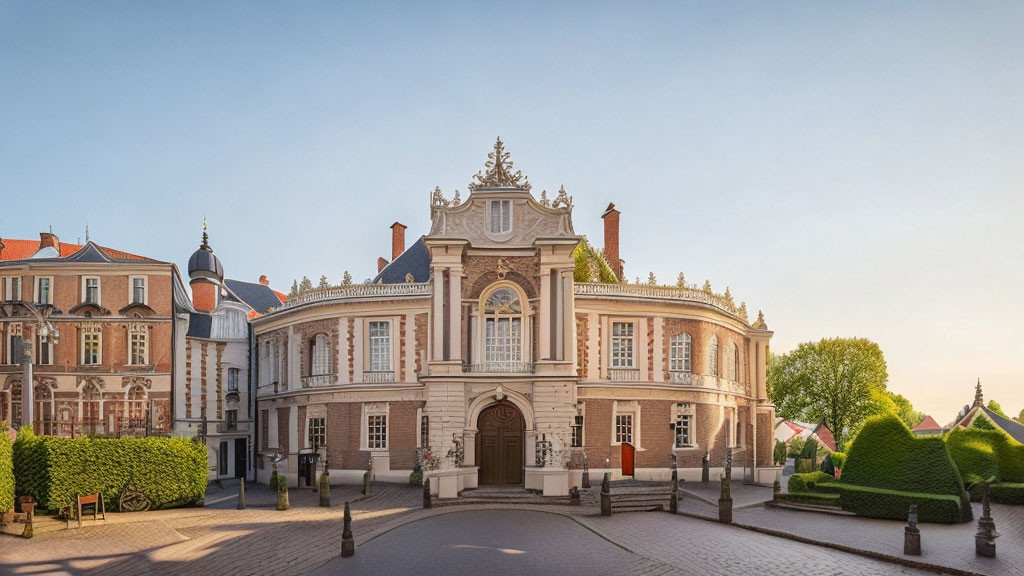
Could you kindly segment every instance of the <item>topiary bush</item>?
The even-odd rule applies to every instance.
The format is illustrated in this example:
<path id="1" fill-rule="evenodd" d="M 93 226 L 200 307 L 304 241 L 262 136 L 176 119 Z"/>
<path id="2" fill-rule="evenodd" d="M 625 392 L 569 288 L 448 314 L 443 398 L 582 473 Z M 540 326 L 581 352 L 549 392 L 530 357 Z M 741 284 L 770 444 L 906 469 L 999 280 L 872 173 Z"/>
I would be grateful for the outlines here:
<path id="1" fill-rule="evenodd" d="M 804 444 L 800 454 L 800 458 L 810 459 L 814 459 L 817 455 L 818 449 L 818 445 L 817 441 L 810 437 Z"/>
<path id="2" fill-rule="evenodd" d="M 800 473 L 791 475 L 787 485 L 789 492 L 800 492 L 811 491 L 815 489 L 821 484 L 835 481 L 834 477 L 820 471 L 816 471 L 808 473 Z"/>
<path id="3" fill-rule="evenodd" d="M 101 492 L 109 509 L 113 509 L 121 494 L 129 484 L 149 499 L 155 509 L 202 503 L 207 483 L 207 451 L 204 445 L 182 438 L 88 438 L 36 437 L 30 434 L 19 435 L 14 447 L 14 464 L 17 493 L 31 495 L 38 502 L 41 509 L 55 510 L 72 504 L 78 495 Z"/>
<path id="4" fill-rule="evenodd" d="M 777 465 L 782 465 L 785 463 L 787 455 L 787 449 L 786 445 L 782 442 L 776 441 L 773 452 L 773 462 Z"/>
<path id="5" fill-rule="evenodd" d="M 973 428 L 952 430 L 945 438 L 948 450 L 956 463 L 964 483 L 968 485 L 987 480 L 994 476 L 999 481 L 1015 483 L 1024 482 L 1024 445 L 1017 442 L 1002 430 L 992 430 Z"/>
<path id="6" fill-rule="evenodd" d="M 796 458 L 794 462 L 794 466 L 797 473 L 810 473 L 814 471 L 814 465 L 813 460 L 806 458 Z"/>
<path id="7" fill-rule="evenodd" d="M 997 427 L 986 417 L 982 414 L 977 415 L 974 419 L 970 427 L 975 429 L 988 430 L 997 430 Z"/>
<path id="8" fill-rule="evenodd" d="M 942 437 L 915 437 L 897 415 L 885 414 L 869 418 L 857 436 L 848 453 L 848 457 L 842 470 L 842 484 L 891 491 L 959 497 L 961 512 L 958 517 L 965 521 L 971 520 L 970 500 L 963 486 L 958 470 Z M 873 506 L 859 505 L 859 510 L 876 510 Z M 886 497 L 886 501 L 892 501 L 894 497 Z M 906 509 L 898 513 L 906 516 Z"/>
<path id="9" fill-rule="evenodd" d="M 12 443 L 8 435 L 8 430 L 5 423 L 0 422 L 0 514 L 14 509 L 14 498 L 15 486 L 13 468 L 13 448 Z"/>
<path id="10" fill-rule="evenodd" d="M 842 452 L 834 452 L 829 455 L 829 457 L 833 465 L 833 466 L 841 471 L 843 469 L 847 459 L 847 455 Z"/>
<path id="11" fill-rule="evenodd" d="M 794 458 L 799 457 L 803 448 L 805 442 L 802 437 L 796 436 L 790 442 L 788 453 L 788 457 Z"/>

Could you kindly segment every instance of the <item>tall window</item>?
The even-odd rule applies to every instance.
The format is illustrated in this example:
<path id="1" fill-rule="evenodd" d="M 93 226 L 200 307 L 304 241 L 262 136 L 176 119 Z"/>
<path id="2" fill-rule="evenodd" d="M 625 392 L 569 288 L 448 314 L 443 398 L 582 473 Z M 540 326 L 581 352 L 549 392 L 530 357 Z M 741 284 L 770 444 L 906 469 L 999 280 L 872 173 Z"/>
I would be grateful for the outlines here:
<path id="1" fill-rule="evenodd" d="M 719 376 L 718 365 L 718 341 L 717 336 L 712 336 L 708 345 L 708 374 L 712 376 Z"/>
<path id="2" fill-rule="evenodd" d="M 12 383 L 9 389 L 9 394 L 11 409 L 9 423 L 21 425 L 22 419 L 22 385 L 20 381 L 17 381 Z"/>
<path id="3" fill-rule="evenodd" d="M 51 282 L 51 278 L 45 277 L 39 277 L 37 280 L 37 303 L 45 305 L 52 304 Z"/>
<path id="4" fill-rule="evenodd" d="M 20 301 L 22 298 L 22 277 L 9 277 L 5 279 L 5 299 L 11 301 Z"/>
<path id="5" fill-rule="evenodd" d="M 52 341 L 43 339 L 42 336 L 37 334 L 35 341 L 35 346 L 37 359 L 36 362 L 39 365 L 53 365 L 53 358 Z"/>
<path id="6" fill-rule="evenodd" d="M 691 368 L 692 336 L 688 333 L 677 334 L 672 336 L 670 342 L 670 371 L 691 372 Z"/>
<path id="7" fill-rule="evenodd" d="M 82 404 L 82 418 L 83 432 L 93 434 L 97 432 L 102 422 L 100 412 L 100 393 L 95 384 L 88 382 L 83 388 L 81 392 L 80 397 Z"/>
<path id="8" fill-rule="evenodd" d="M 617 443 L 633 443 L 633 414 L 617 414 L 615 422 L 615 438 Z"/>
<path id="9" fill-rule="evenodd" d="M 100 300 L 100 281 L 98 277 L 87 277 L 85 280 L 85 303 L 99 304 Z"/>
<path id="10" fill-rule="evenodd" d="M 732 352 L 730 362 L 729 378 L 734 381 L 739 381 L 739 348 L 734 342 L 732 345 Z"/>
<path id="11" fill-rule="evenodd" d="M 367 447 L 370 449 L 387 449 L 387 416 L 384 414 L 374 414 L 367 416 Z"/>
<path id="12" fill-rule="evenodd" d="M 6 352 L 7 360 L 7 364 L 17 364 L 22 361 L 23 351 L 23 345 L 21 333 L 14 333 L 13 331 L 9 334 L 7 342 L 8 344 Z"/>
<path id="13" fill-rule="evenodd" d="M 583 447 L 583 437 L 584 417 L 582 414 L 578 414 L 574 417 L 574 421 L 571 430 L 571 447 Z"/>
<path id="14" fill-rule="evenodd" d="M 311 354 L 310 375 L 319 375 L 330 373 L 329 353 L 328 338 L 323 334 L 317 334 L 311 342 Z"/>
<path id="15" fill-rule="evenodd" d="M 82 339 L 82 365 L 95 365 L 101 363 L 101 333 L 99 329 L 88 329 L 83 332 Z"/>
<path id="16" fill-rule="evenodd" d="M 489 203 L 490 209 L 490 231 L 493 233 L 503 233 L 511 230 L 511 200 L 494 200 Z"/>
<path id="17" fill-rule="evenodd" d="M 145 327 L 133 327 L 130 331 L 129 335 L 130 349 L 130 364 L 135 365 L 146 365 L 148 362 L 148 344 L 147 331 Z"/>
<path id="18" fill-rule="evenodd" d="M 240 369 L 236 368 L 229 368 L 228 373 L 228 386 L 227 390 L 230 392 L 237 392 L 239 384 Z"/>
<path id="19" fill-rule="evenodd" d="M 675 437 L 675 448 L 689 447 L 693 445 L 693 431 L 694 409 L 692 404 L 686 403 L 676 404 Z"/>
<path id="20" fill-rule="evenodd" d="M 523 362 L 522 349 L 522 307 L 518 294 L 509 287 L 496 289 L 485 301 L 484 359 L 487 364 L 502 365 L 511 365 Z"/>
<path id="21" fill-rule="evenodd" d="M 420 446 L 422 447 L 429 446 L 429 416 L 424 414 L 420 418 Z"/>
<path id="22" fill-rule="evenodd" d="M 225 412 L 225 419 L 228 432 L 229 431 L 235 431 L 237 428 L 237 409 L 226 409 Z"/>
<path id="23" fill-rule="evenodd" d="M 228 442 L 224 441 L 219 443 L 218 474 L 221 476 L 227 475 L 228 471 Z"/>
<path id="24" fill-rule="evenodd" d="M 139 385 L 133 385 L 129 390 L 127 396 L 127 414 L 133 426 L 139 426 L 146 412 L 146 392 L 145 388 Z"/>
<path id="25" fill-rule="evenodd" d="M 132 303 L 137 304 L 145 304 L 146 300 L 146 279 L 143 277 L 132 277 Z"/>
<path id="26" fill-rule="evenodd" d="M 326 418 L 322 417 L 309 418 L 308 439 L 308 446 L 312 448 L 314 447 L 318 449 L 324 447 L 326 444 Z"/>
<path id="27" fill-rule="evenodd" d="M 53 393 L 51 388 L 44 384 L 37 384 L 34 389 L 35 409 L 36 431 L 47 435 L 54 434 L 54 429 L 53 422 L 54 418 L 53 401 Z"/>
<path id="28" fill-rule="evenodd" d="M 633 344 L 634 326 L 632 323 L 622 322 L 612 322 L 611 351 L 611 367 L 624 367 L 631 368 L 634 364 Z"/>
<path id="29" fill-rule="evenodd" d="M 391 323 L 386 321 L 373 321 L 369 323 L 369 332 L 370 370 L 373 372 L 388 372 L 392 370 Z"/>

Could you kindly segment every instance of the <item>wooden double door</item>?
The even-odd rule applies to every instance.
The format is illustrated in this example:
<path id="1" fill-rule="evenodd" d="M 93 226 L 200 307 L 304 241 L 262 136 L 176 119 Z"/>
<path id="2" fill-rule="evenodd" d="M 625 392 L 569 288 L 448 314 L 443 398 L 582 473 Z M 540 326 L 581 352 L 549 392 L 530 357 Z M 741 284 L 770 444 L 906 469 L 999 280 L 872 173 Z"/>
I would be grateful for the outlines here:
<path id="1" fill-rule="evenodd" d="M 522 415 L 518 408 L 508 401 L 502 401 L 483 410 L 478 418 L 478 431 L 476 445 L 476 460 L 479 466 L 478 482 L 483 485 L 523 484 L 524 452 L 524 437 L 525 427 Z"/>

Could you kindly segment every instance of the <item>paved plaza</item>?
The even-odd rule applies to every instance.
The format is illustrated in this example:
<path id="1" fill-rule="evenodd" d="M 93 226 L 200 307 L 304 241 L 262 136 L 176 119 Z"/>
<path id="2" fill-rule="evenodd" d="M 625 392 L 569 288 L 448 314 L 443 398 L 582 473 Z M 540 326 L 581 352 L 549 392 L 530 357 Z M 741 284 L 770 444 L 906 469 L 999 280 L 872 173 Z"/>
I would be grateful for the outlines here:
<path id="1" fill-rule="evenodd" d="M 692 516 L 712 516 L 714 486 L 689 485 L 678 515 L 653 512 L 599 516 L 595 489 L 585 491 L 582 506 L 535 504 L 475 504 L 422 509 L 420 488 L 380 484 L 367 499 L 353 486 L 332 488 L 332 508 L 319 508 L 315 491 L 291 489 L 292 510 L 275 511 L 275 494 L 261 486 L 249 487 L 247 511 L 235 510 L 235 486 L 211 487 L 207 507 L 109 515 L 109 521 L 80 529 L 44 531 L 30 541 L 8 536 L 0 539 L 0 574 L 199 574 L 278 574 L 503 574 L 544 573 L 575 574 L 747 574 L 762 576 L 793 573 L 837 575 L 932 574 L 937 572 L 718 523 Z M 738 485 L 733 493 L 743 505 L 735 513 L 736 524 L 765 528 L 829 544 L 837 544 L 897 558 L 901 557 L 902 525 L 898 523 L 767 508 L 758 503 L 771 489 Z M 949 568 L 947 572 L 1010 575 L 1022 574 L 1022 509 L 997 505 L 993 511 L 1001 533 L 997 559 L 976 558 L 973 554 L 973 523 L 955 526 L 921 525 L 925 555 L 915 560 Z M 350 500 L 357 551 L 354 558 L 341 559 L 342 504 Z"/>

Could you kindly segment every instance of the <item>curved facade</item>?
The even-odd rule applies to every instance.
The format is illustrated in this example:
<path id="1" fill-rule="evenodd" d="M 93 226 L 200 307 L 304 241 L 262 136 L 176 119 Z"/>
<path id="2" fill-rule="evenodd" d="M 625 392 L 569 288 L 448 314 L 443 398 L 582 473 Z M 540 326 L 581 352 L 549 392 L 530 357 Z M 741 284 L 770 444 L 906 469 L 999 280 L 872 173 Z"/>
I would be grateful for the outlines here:
<path id="1" fill-rule="evenodd" d="M 334 481 L 359 481 L 372 456 L 376 480 L 405 482 L 417 461 L 417 448 L 430 446 L 433 489 L 448 497 L 479 484 L 518 484 L 556 496 L 579 484 L 582 469 L 645 478 L 669 478 L 673 453 L 683 478 L 699 480 L 705 452 L 713 469 L 721 467 L 728 447 L 733 447 L 734 473 L 768 483 L 775 479 L 771 453 L 774 411 L 765 391 L 765 368 L 770 334 L 761 318 L 751 326 L 729 296 L 695 288 L 583 282 L 575 253 L 583 239 L 572 230 L 572 199 L 562 189 L 552 202 L 534 197 L 524 176 L 513 172 L 499 141 L 465 202 L 445 199 L 438 189 L 431 198 L 431 232 L 383 269 L 376 284 L 345 286 L 302 294 L 274 312 L 253 320 L 257 370 L 259 479 L 264 482 L 270 475 L 269 454 L 282 454 L 280 469 L 294 483 L 306 480 L 314 452 L 327 461 Z M 617 254 L 617 212 L 611 240 L 606 220 L 606 254 Z M 621 275 L 621 261 L 610 267 Z"/>

